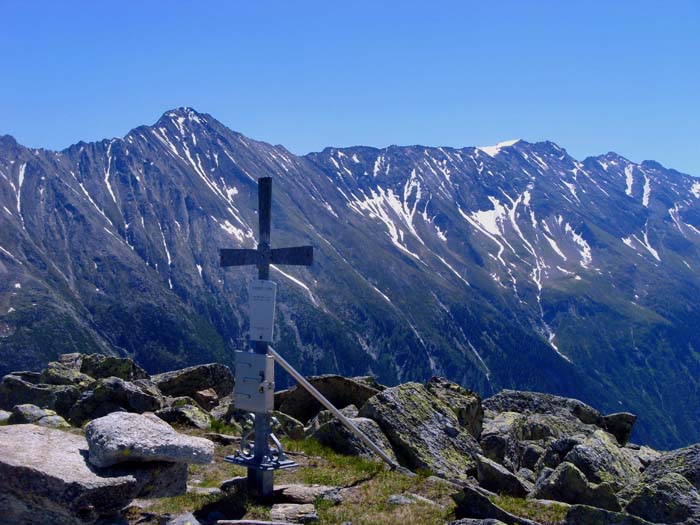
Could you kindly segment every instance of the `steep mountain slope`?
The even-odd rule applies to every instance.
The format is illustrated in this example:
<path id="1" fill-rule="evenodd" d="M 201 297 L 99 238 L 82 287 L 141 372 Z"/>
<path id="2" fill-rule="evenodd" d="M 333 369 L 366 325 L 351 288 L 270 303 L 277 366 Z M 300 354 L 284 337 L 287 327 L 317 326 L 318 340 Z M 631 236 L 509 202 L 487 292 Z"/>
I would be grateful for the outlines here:
<path id="1" fill-rule="evenodd" d="M 281 283 L 276 348 L 307 373 L 375 374 L 388 384 L 442 374 L 488 394 L 504 387 L 541 390 L 581 398 L 604 411 L 631 410 L 641 415 L 636 438 L 663 447 L 698 441 L 700 360 L 700 278 L 700 182 L 653 162 L 633 163 L 613 153 L 579 162 L 553 143 L 510 142 L 486 148 L 362 147 L 326 150 L 302 157 L 231 131 L 210 116 L 183 108 L 165 113 L 155 125 L 138 127 L 121 139 L 77 144 L 61 152 L 26 149 L 5 135 L 0 144 L 0 371 L 34 368 L 62 351 L 112 351 L 131 355 L 152 372 L 212 360 L 231 361 L 231 349 L 244 345 L 246 285 L 254 270 L 218 269 L 219 247 L 255 247 L 257 176 L 274 177 L 272 246 L 310 243 L 316 247 L 316 263 L 309 269 L 276 268 L 271 277 Z"/>

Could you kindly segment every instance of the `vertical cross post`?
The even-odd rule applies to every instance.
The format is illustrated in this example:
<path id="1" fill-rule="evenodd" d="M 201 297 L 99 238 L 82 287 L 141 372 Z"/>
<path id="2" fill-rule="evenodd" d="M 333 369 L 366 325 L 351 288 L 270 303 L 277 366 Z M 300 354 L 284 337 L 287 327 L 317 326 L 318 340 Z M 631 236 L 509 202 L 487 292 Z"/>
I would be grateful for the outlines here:
<path id="1" fill-rule="evenodd" d="M 275 469 L 296 466 L 293 462 L 286 459 L 280 444 L 271 431 L 271 423 L 270 408 L 264 408 L 246 400 L 270 394 L 269 389 L 274 389 L 274 368 L 265 365 L 272 336 L 272 325 L 267 336 L 265 331 L 259 332 L 259 338 L 251 342 L 252 352 L 266 357 L 255 360 L 242 356 L 243 352 L 237 352 L 235 403 L 252 407 L 254 411 L 254 443 L 251 449 L 247 448 L 247 435 L 242 439 L 242 448 L 239 454 L 227 457 L 226 460 L 247 467 L 249 486 L 261 497 L 271 497 L 273 490 L 273 475 Z M 256 265 L 258 270 L 258 283 L 276 286 L 269 281 L 271 264 L 301 265 L 308 266 L 313 262 L 313 248 L 308 246 L 274 249 L 270 247 L 272 188 L 272 178 L 266 177 L 258 179 L 258 206 L 259 242 L 256 249 L 221 249 L 220 254 L 222 267 L 252 265 Z M 248 383 L 258 381 L 258 391 L 251 393 L 250 385 L 239 384 L 238 377 Z M 267 306 L 273 310 L 268 313 L 272 323 L 274 312 L 274 293 Z M 239 357 L 246 369 L 240 374 L 238 362 Z M 274 449 L 269 446 L 271 438 L 275 442 Z M 257 369 L 252 369 L 254 362 L 259 364 Z M 251 331 L 253 330 L 251 317 Z"/>

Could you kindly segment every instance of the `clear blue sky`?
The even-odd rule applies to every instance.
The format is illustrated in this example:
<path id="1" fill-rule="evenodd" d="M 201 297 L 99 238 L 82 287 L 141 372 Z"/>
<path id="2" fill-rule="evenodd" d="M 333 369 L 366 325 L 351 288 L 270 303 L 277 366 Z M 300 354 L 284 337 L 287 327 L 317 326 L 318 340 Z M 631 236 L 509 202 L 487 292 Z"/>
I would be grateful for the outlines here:
<path id="1" fill-rule="evenodd" d="M 654 159 L 682 171 L 700 176 L 700 1 L 549 1 L 415 2 L 249 1 L 245 2 L 127 1 L 39 2 L 0 0 L 0 133 L 10 133 L 27 146 L 60 149 L 74 142 L 121 136 L 136 125 L 153 123 L 167 109 L 185 105 L 213 115 L 226 125 L 253 138 L 284 145 L 297 154 L 329 146 L 413 144 L 459 146 L 486 145 L 513 138 L 555 141 L 578 158 L 613 150 L 633 160 Z"/>

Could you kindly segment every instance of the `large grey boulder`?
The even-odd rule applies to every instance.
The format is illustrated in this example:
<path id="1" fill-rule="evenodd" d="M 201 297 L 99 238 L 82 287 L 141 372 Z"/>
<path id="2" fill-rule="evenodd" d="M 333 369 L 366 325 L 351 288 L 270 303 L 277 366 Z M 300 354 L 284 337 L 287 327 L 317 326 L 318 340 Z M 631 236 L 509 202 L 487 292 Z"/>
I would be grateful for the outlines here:
<path id="1" fill-rule="evenodd" d="M 13 374 L 7 374 L 0 383 L 0 409 L 11 410 L 15 405 L 32 404 L 44 408 L 52 409 L 62 415 L 66 415 L 70 409 L 80 396 L 80 392 L 77 387 L 69 385 L 53 385 L 32 383 L 21 377 Z"/>
<path id="2" fill-rule="evenodd" d="M 649 483 L 641 483 L 633 489 L 630 500 L 625 508 L 626 512 L 653 522 L 668 524 L 687 523 L 700 523 L 700 495 L 687 479 L 677 473 L 669 473 L 658 479 Z"/>
<path id="3" fill-rule="evenodd" d="M 234 379 L 233 373 L 228 366 L 217 363 L 211 363 L 189 367 L 182 369 L 163 373 L 152 376 L 152 380 L 165 395 L 174 396 L 188 396 L 194 398 L 199 391 L 211 388 L 221 397 L 227 396 L 233 391 Z"/>
<path id="4" fill-rule="evenodd" d="M 135 382 L 127 382 L 115 376 L 98 380 L 92 390 L 83 393 L 78 401 L 70 410 L 69 419 L 76 425 L 82 425 L 85 421 L 101 417 L 113 412 L 124 411 L 140 413 L 159 410 L 163 404 L 163 397 L 150 389 L 149 383 L 144 383 L 144 386 L 140 386 Z"/>
<path id="5" fill-rule="evenodd" d="M 15 525 L 46 523 L 61 525 L 84 525 L 116 514 L 134 498 L 170 496 L 182 493 L 186 490 L 186 465 L 157 463 L 99 470 L 87 462 L 87 443 L 82 436 L 29 424 L 0 427 L 0 497 L 2 508 L 0 522 Z"/>
<path id="6" fill-rule="evenodd" d="M 490 491 L 500 494 L 504 494 L 516 497 L 524 497 L 529 493 L 532 488 L 532 484 L 520 478 L 498 463 L 483 456 L 477 454 L 477 478 L 480 486 Z"/>
<path id="7" fill-rule="evenodd" d="M 460 424 L 468 430 L 477 440 L 481 434 L 484 415 L 481 399 L 479 395 L 453 382 L 441 377 L 433 377 L 425 384 L 428 390 L 446 404 L 452 408 Z"/>
<path id="8" fill-rule="evenodd" d="M 380 391 L 366 382 L 336 375 L 321 375 L 307 378 L 310 383 L 336 407 L 345 407 L 349 405 L 360 407 L 364 405 L 366 401 Z M 275 397 L 275 409 L 291 416 L 305 424 L 322 410 L 323 406 L 303 388 L 296 386 L 287 390 L 276 392 Z"/>
<path id="9" fill-rule="evenodd" d="M 400 462 L 407 468 L 428 470 L 441 477 L 460 479 L 466 479 L 467 470 L 475 466 L 473 456 L 480 452 L 478 444 L 471 434 L 460 424 L 453 410 L 442 401 L 428 391 L 424 385 L 417 383 L 407 383 L 385 390 L 370 398 L 361 409 L 359 415 L 376 421 L 388 439 Z"/>
<path id="10" fill-rule="evenodd" d="M 89 449 L 89 462 L 98 467 L 105 467 L 125 462 L 143 462 L 160 461 L 180 463 L 208 463 L 212 461 L 214 450 L 214 444 L 206 439 L 188 436 L 178 433 L 168 424 L 153 414 L 139 414 L 116 412 L 92 421 L 86 426 L 85 431 Z"/>
<path id="11" fill-rule="evenodd" d="M 98 379 L 112 377 L 117 377 L 125 381 L 131 381 L 139 379 L 149 379 L 148 373 L 138 365 L 131 358 L 123 358 L 98 354 L 82 355 L 80 371 L 85 374 L 93 378 Z"/>
<path id="12" fill-rule="evenodd" d="M 581 504 L 593 506 L 608 510 L 617 511 L 622 510 L 611 486 L 607 483 L 595 484 L 588 482 L 583 473 L 575 466 L 567 462 L 563 462 L 548 477 L 539 480 L 532 493 L 533 498 L 559 501 L 572 504 Z"/>

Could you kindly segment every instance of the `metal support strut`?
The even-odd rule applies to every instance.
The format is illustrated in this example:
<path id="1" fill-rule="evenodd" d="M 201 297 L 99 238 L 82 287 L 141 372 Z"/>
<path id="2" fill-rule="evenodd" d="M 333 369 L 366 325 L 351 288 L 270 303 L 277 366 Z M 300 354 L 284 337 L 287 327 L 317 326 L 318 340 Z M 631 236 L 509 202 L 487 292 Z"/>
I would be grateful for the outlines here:
<path id="1" fill-rule="evenodd" d="M 338 418 L 344 426 L 353 433 L 366 445 L 393 469 L 400 469 L 401 467 L 393 460 L 350 420 L 341 412 L 310 383 L 298 372 L 278 353 L 272 347 L 268 345 L 268 352 L 277 362 L 281 366 L 318 401 Z"/>

